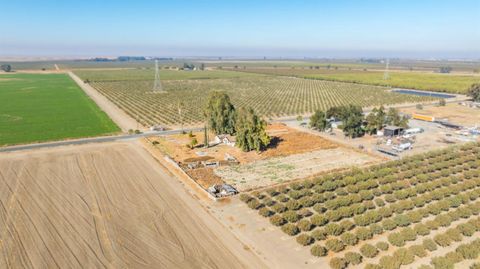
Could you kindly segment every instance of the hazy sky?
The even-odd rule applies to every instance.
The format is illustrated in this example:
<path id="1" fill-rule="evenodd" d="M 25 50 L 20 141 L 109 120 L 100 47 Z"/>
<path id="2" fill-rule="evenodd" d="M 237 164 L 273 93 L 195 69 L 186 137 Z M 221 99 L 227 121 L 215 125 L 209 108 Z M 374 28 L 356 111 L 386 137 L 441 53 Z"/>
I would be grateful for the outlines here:
<path id="1" fill-rule="evenodd" d="M 0 0 L 0 16 L 2 23 L 0 30 L 0 56 L 26 55 L 49 56 L 105 56 L 128 55 L 181 56 L 220 56 L 347 57 L 366 57 L 370 56 L 480 58 L 480 0 L 447 0 L 347 1 L 292 1 L 271 0 L 215 1 L 132 1 L 111 0 L 97 1 L 56 1 Z"/>

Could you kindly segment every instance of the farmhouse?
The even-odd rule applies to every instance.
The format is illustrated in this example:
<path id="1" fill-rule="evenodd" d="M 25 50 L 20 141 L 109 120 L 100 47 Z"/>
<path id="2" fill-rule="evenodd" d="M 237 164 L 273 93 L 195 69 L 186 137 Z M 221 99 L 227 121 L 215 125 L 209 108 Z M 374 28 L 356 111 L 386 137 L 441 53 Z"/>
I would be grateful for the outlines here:
<path id="1" fill-rule="evenodd" d="M 217 144 L 221 144 L 221 143 L 226 145 L 234 147 L 235 145 L 236 140 L 234 136 L 228 135 L 217 135 L 216 137 L 215 135 L 214 143 Z"/>

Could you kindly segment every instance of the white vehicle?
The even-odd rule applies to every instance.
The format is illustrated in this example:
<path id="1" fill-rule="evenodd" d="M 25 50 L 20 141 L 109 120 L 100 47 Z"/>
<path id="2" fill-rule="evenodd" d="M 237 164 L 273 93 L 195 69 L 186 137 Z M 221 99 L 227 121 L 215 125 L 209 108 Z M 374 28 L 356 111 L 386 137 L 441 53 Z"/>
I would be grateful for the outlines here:
<path id="1" fill-rule="evenodd" d="M 424 129 L 422 128 L 411 128 L 404 131 L 405 136 L 406 135 L 411 135 L 421 133 L 425 132 L 424 131 Z"/>
<path id="2" fill-rule="evenodd" d="M 412 148 L 412 144 L 410 143 L 404 143 L 402 144 L 396 145 L 392 147 L 392 149 L 398 152 L 401 152 Z"/>

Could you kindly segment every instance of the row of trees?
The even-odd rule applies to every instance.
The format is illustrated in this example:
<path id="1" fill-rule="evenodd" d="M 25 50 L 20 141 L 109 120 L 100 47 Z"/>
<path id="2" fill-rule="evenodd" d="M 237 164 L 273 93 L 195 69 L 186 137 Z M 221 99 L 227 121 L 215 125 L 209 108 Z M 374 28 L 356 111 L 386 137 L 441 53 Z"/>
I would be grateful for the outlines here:
<path id="1" fill-rule="evenodd" d="M 205 111 L 206 120 L 209 127 L 214 133 L 218 135 L 223 134 L 236 135 L 236 146 L 245 151 L 249 151 L 253 150 L 260 151 L 265 149 L 270 143 L 270 138 L 266 133 L 266 122 L 257 115 L 252 108 L 242 108 L 237 111 L 235 107 L 231 102 L 229 96 L 224 92 L 215 91 L 210 94 Z"/>
<path id="2" fill-rule="evenodd" d="M 384 107 L 375 108 L 365 117 L 361 106 L 349 105 L 344 106 L 332 107 L 325 112 L 318 109 L 310 118 L 310 126 L 316 130 L 323 131 L 331 127 L 330 121 L 331 117 L 342 121 L 342 125 L 340 127 L 346 136 L 354 138 L 362 136 L 366 133 L 370 134 L 374 134 L 378 131 L 382 130 L 385 125 L 393 125 L 408 128 L 408 118 L 400 115 L 397 109 L 391 107 L 386 113 Z"/>
<path id="3" fill-rule="evenodd" d="M 194 64 L 190 63 L 184 63 L 182 68 L 180 69 L 185 70 L 192 70 L 196 68 L 196 66 Z M 198 68 L 198 69 L 203 71 L 204 69 L 205 71 L 205 64 L 203 63 L 201 63 L 199 67 Z"/>

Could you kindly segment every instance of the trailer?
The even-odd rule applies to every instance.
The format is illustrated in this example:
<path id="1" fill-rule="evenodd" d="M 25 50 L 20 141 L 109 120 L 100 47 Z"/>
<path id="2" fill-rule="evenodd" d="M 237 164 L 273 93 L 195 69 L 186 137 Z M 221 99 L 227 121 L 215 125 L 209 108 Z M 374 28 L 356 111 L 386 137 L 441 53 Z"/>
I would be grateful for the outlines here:
<path id="1" fill-rule="evenodd" d="M 412 115 L 412 119 L 414 119 L 424 121 L 431 122 L 435 122 L 435 117 L 427 115 L 417 114 L 418 113 L 413 113 Z"/>
<path id="2" fill-rule="evenodd" d="M 422 128 L 411 128 L 404 131 L 405 136 L 406 135 L 410 135 L 422 133 L 424 132 L 424 129 Z"/>

